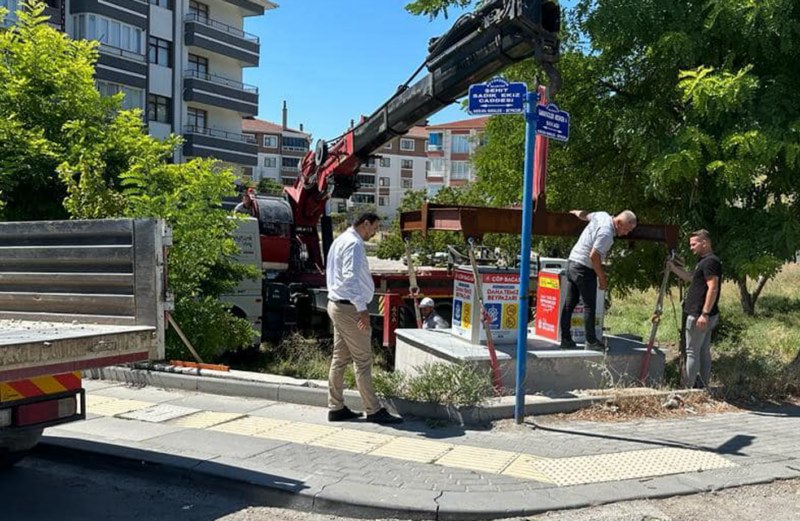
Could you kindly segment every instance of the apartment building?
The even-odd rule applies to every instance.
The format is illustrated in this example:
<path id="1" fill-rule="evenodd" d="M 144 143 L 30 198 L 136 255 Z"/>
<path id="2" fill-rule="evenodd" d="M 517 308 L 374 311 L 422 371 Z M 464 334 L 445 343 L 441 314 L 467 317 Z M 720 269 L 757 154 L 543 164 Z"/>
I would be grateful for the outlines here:
<path id="1" fill-rule="evenodd" d="M 256 115 L 258 105 L 258 88 L 242 82 L 242 69 L 259 65 L 260 38 L 243 30 L 244 18 L 261 15 L 278 6 L 267 0 L 48 0 L 47 14 L 51 15 L 51 23 L 74 38 L 100 41 L 96 77 L 98 88 L 102 94 L 125 93 L 124 108 L 141 108 L 152 136 L 162 139 L 172 133 L 184 136 L 184 144 L 174 159 L 179 162 L 192 157 L 213 157 L 235 167 L 256 166 L 258 161 L 258 147 L 251 137 L 241 133 L 242 117 Z M 16 11 L 19 0 L 0 0 L 0 5 Z"/>
<path id="2" fill-rule="evenodd" d="M 405 135 L 393 139 L 375 153 L 375 156 L 362 166 L 358 175 L 359 189 L 346 201 L 337 199 L 332 201 L 331 211 L 341 213 L 355 206 L 374 206 L 379 214 L 389 219 L 394 218 L 406 191 L 423 189 L 426 184 L 426 143 L 428 134 L 425 126 L 415 126 Z"/>
<path id="3" fill-rule="evenodd" d="M 251 180 L 256 183 L 262 179 L 273 179 L 285 185 L 293 185 L 299 173 L 299 162 L 310 149 L 312 135 L 304 132 L 302 123 L 299 130 L 289 128 L 287 124 L 287 109 L 284 103 L 283 120 L 281 125 L 255 118 L 246 118 L 242 120 L 242 131 L 247 136 L 251 136 L 258 148 L 258 162 L 256 166 L 246 168 L 244 173 L 246 179 Z"/>
<path id="4" fill-rule="evenodd" d="M 428 168 L 426 174 L 428 195 L 432 197 L 444 186 L 457 187 L 475 181 L 475 171 L 470 158 L 477 148 L 483 144 L 483 135 L 489 116 L 427 126 L 428 135 L 427 148 Z"/>

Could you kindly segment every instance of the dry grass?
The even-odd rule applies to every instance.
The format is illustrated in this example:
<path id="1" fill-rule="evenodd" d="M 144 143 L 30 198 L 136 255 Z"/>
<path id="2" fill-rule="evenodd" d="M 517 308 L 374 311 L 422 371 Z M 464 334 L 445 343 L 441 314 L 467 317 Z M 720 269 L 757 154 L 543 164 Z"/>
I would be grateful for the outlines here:
<path id="1" fill-rule="evenodd" d="M 613 396 L 605 401 L 569 414 L 558 414 L 550 417 L 557 420 L 611 422 L 621 422 L 646 418 L 659 419 L 677 418 L 715 413 L 739 411 L 734 405 L 716 399 L 706 392 L 678 393 L 667 395 L 660 393 L 642 393 L 640 388 L 629 392 L 619 392 L 615 390 Z M 671 407 L 665 405 L 669 400 Z"/>

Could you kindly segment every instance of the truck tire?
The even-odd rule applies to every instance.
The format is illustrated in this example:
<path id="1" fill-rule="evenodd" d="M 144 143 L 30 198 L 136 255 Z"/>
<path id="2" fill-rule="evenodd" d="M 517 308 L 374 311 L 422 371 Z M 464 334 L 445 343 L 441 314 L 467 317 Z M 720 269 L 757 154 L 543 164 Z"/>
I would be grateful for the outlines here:
<path id="1" fill-rule="evenodd" d="M 0 471 L 9 469 L 15 464 L 25 457 L 29 452 L 38 442 L 41 437 L 43 429 L 35 429 L 7 434 L 3 434 L 0 438 Z"/>

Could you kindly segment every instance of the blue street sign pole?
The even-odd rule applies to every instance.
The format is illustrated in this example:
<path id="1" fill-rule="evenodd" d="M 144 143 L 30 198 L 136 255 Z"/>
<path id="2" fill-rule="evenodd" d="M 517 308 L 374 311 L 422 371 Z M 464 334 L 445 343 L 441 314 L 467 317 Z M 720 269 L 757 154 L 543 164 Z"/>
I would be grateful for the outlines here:
<path id="1" fill-rule="evenodd" d="M 533 175 L 535 155 L 535 141 L 537 121 L 537 115 L 538 91 L 527 92 L 527 102 L 525 114 L 526 126 L 523 195 L 523 206 L 522 229 L 520 257 L 520 278 L 518 324 L 515 419 L 517 425 L 523 422 L 525 413 L 524 408 L 525 393 L 524 384 L 526 376 L 528 320 L 530 275 L 530 262 L 533 210 Z"/>

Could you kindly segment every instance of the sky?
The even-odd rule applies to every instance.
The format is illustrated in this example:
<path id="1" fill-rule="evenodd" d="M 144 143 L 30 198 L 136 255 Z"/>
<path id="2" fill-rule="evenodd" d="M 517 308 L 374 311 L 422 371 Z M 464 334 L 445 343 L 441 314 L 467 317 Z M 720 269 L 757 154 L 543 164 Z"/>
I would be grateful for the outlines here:
<path id="1" fill-rule="evenodd" d="M 259 67 L 245 69 L 244 81 L 259 88 L 259 118 L 280 124 L 282 119 L 282 104 L 285 99 L 288 106 L 288 127 L 297 129 L 302 122 L 305 132 L 311 132 L 315 141 L 320 138 L 331 139 L 346 131 L 352 118 L 358 121 L 361 115 L 369 115 L 389 98 L 400 84 L 404 83 L 423 61 L 427 53 L 428 40 L 447 31 L 462 11 L 451 9 L 448 20 L 442 17 L 432 21 L 428 17 L 411 15 L 403 8 L 409 0 L 274 0 L 280 6 L 262 16 L 245 19 L 245 30 L 261 38 L 261 57 Z M 471 118 L 458 105 L 452 105 L 428 119 L 433 124 Z M 425 75 L 421 73 L 414 81 Z"/>

